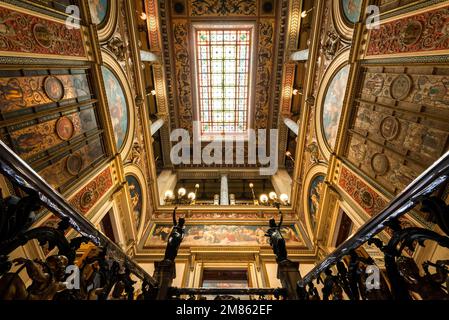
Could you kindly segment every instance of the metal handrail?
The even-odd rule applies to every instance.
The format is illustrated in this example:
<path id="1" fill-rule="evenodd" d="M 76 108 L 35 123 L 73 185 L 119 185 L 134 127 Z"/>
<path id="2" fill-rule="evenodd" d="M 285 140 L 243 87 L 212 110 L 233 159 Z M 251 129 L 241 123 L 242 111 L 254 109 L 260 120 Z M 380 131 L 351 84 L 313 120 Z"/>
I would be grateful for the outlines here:
<path id="1" fill-rule="evenodd" d="M 73 208 L 62 195 L 55 190 L 35 171 L 23 160 L 8 147 L 4 142 L 0 140 L 0 172 L 9 178 L 13 184 L 17 185 L 25 190 L 32 190 L 37 193 L 43 205 L 50 211 L 61 219 L 68 219 L 70 226 L 83 236 L 89 238 L 94 244 L 108 248 L 108 254 L 119 262 L 123 262 L 128 269 L 139 278 L 147 282 L 151 285 L 156 286 L 158 282 L 132 260 L 128 256 L 120 247 L 94 227 L 91 222 Z"/>
<path id="2" fill-rule="evenodd" d="M 445 182 L 449 177 L 449 150 L 413 181 L 400 193 L 379 213 L 371 218 L 362 226 L 348 239 L 339 246 L 329 255 L 320 262 L 298 282 L 299 287 L 303 287 L 311 281 L 319 276 L 319 274 L 340 260 L 343 256 L 348 255 L 350 251 L 354 250 L 384 229 L 389 222 L 405 214 L 418 204 L 424 197 L 429 195 Z"/>

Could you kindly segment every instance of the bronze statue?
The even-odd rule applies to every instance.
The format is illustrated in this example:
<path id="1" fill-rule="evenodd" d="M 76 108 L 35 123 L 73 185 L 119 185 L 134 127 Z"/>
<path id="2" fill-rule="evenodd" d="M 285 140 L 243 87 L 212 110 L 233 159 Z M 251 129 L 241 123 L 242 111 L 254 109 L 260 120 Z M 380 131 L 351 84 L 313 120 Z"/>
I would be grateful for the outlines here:
<path id="1" fill-rule="evenodd" d="M 287 260 L 287 253 L 285 240 L 282 235 L 281 231 L 281 227 L 283 220 L 283 214 L 280 215 L 280 220 L 279 224 L 276 224 L 275 219 L 271 218 L 269 221 L 269 228 L 264 235 L 270 238 L 269 242 L 271 246 L 276 257 L 277 263 L 282 261 Z"/>
<path id="2" fill-rule="evenodd" d="M 45 262 L 38 260 L 31 260 L 23 258 L 14 259 L 14 263 L 23 265 L 17 272 L 5 274 L 0 280 L 0 288 L 3 288 L 0 293 L 0 300 L 52 300 L 56 293 L 63 291 L 67 288 L 64 282 L 66 268 L 68 264 L 68 260 L 65 256 L 59 255 L 54 255 L 47 258 Z M 32 284 L 27 288 L 18 274 L 24 267 L 30 279 L 32 279 Z"/>
<path id="3" fill-rule="evenodd" d="M 437 271 L 436 277 L 427 271 L 424 276 L 421 276 L 419 269 L 415 261 L 411 258 L 403 256 L 399 256 L 397 260 L 398 271 L 407 284 L 409 290 L 419 294 L 423 300 L 449 300 L 449 296 L 444 287 L 440 276 Z M 440 261 L 440 273 L 442 265 Z M 424 270 L 428 269 L 425 265 Z"/>
<path id="4" fill-rule="evenodd" d="M 164 259 L 170 261 L 174 261 L 177 255 L 179 248 L 184 236 L 184 232 L 185 226 L 184 228 L 185 219 L 181 217 L 178 222 L 176 219 L 176 213 L 177 207 L 175 207 L 173 211 L 173 227 L 169 235 L 166 249 Z"/>

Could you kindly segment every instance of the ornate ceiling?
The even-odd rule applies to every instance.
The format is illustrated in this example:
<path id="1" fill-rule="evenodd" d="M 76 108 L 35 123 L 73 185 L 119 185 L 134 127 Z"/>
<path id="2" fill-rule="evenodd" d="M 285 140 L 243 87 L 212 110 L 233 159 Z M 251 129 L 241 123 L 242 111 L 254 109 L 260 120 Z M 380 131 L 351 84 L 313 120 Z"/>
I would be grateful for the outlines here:
<path id="1" fill-rule="evenodd" d="M 150 17 L 147 21 L 151 50 L 161 58 L 162 64 L 153 66 L 157 102 L 159 114 L 168 120 L 170 130 L 181 128 L 192 131 L 192 122 L 198 118 L 193 99 L 195 89 L 192 84 L 194 82 L 193 67 L 192 23 L 200 22 L 217 23 L 243 21 L 256 24 L 255 39 L 256 43 L 253 61 L 256 72 L 250 94 L 254 94 L 250 108 L 252 109 L 250 122 L 253 129 L 280 128 L 279 137 L 279 153 L 282 157 L 286 149 L 287 129 L 283 126 L 279 126 L 280 114 L 289 115 L 291 102 L 291 95 L 296 65 L 288 61 L 289 52 L 297 48 L 300 21 L 301 1 L 281 0 L 222 0 L 218 1 L 206 0 L 180 0 L 158 1 L 151 0 L 146 2 L 146 12 L 150 13 Z M 169 130 L 167 129 L 161 133 L 165 164 L 169 164 Z"/>

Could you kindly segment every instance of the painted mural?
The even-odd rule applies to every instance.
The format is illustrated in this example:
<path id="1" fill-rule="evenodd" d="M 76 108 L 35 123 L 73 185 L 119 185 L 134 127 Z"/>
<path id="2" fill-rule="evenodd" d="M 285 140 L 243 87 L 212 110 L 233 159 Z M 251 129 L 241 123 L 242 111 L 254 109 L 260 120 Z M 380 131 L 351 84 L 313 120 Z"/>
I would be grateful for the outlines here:
<path id="1" fill-rule="evenodd" d="M 337 72 L 330 83 L 325 96 L 322 112 L 322 124 L 323 132 L 327 142 L 332 150 L 335 146 L 341 113 L 349 74 L 350 65 L 347 65 Z"/>
<path id="2" fill-rule="evenodd" d="M 309 219 L 310 219 L 313 230 L 315 229 L 316 225 L 317 217 L 317 213 L 318 213 L 321 194 L 324 182 L 325 176 L 321 174 L 316 176 L 312 179 L 312 180 L 309 187 L 308 195 L 308 199 Z"/>
<path id="3" fill-rule="evenodd" d="M 89 0 L 89 4 L 90 12 L 92 20 L 93 23 L 98 25 L 102 23 L 105 19 L 108 11 L 109 3 L 108 5 L 109 0 Z"/>
<path id="4" fill-rule="evenodd" d="M 279 216 L 278 214 L 266 213 L 240 212 L 239 213 L 233 212 L 199 212 L 195 213 L 191 213 L 188 217 L 189 220 L 193 219 L 204 220 L 226 219 L 239 220 L 261 220 L 265 221 L 273 217 L 278 220 Z M 154 213 L 153 215 L 155 219 L 163 219 L 172 220 L 172 212 L 160 212 L 158 213 Z M 283 213 L 284 220 L 295 219 L 295 213 Z"/>
<path id="5" fill-rule="evenodd" d="M 127 175 L 126 178 L 128 185 L 130 193 L 132 207 L 134 215 L 137 230 L 139 227 L 142 214 L 142 204 L 143 206 L 142 190 L 140 184 L 134 175 Z"/>
<path id="6" fill-rule="evenodd" d="M 264 235 L 269 226 L 265 225 L 219 225 L 216 224 L 212 225 L 187 225 L 185 228 L 185 236 L 181 245 L 192 246 L 212 245 L 223 246 L 236 246 L 240 245 L 253 246 L 269 246 L 269 238 Z M 152 232 L 147 242 L 147 245 L 156 246 L 165 246 L 172 227 L 172 225 L 166 224 L 156 224 L 153 228 Z M 294 246 L 299 246 L 303 244 L 296 225 L 292 224 L 287 226 L 282 227 L 281 230 L 287 245 Z"/>
<path id="7" fill-rule="evenodd" d="M 117 148 L 119 149 L 123 146 L 126 136 L 128 128 L 128 108 L 124 92 L 117 77 L 113 74 L 111 70 L 103 66 L 102 68 L 102 72 L 106 91 L 110 114 L 115 136 Z"/>
<path id="8" fill-rule="evenodd" d="M 359 19 L 362 6 L 362 0 L 341 0 L 341 4 L 343 9 L 343 12 L 347 20 L 353 24 L 357 23 Z"/>

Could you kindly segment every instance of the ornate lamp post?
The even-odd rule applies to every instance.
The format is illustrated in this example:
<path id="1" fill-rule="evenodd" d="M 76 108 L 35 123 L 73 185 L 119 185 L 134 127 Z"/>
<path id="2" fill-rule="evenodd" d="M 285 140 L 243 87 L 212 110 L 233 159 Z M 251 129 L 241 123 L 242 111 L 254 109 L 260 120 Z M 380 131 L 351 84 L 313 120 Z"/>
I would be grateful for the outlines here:
<path id="1" fill-rule="evenodd" d="M 287 194 L 282 194 L 278 196 L 275 191 L 271 191 L 268 195 L 264 194 L 260 195 L 259 200 L 260 200 L 260 204 L 266 206 L 271 206 L 275 207 L 279 210 L 282 205 L 286 206 L 287 205 L 289 204 L 289 198 Z"/>
<path id="2" fill-rule="evenodd" d="M 187 194 L 187 190 L 183 187 L 179 188 L 176 195 L 174 193 L 172 190 L 167 190 L 164 195 L 164 198 L 165 204 L 172 204 L 176 205 L 181 204 L 190 205 L 194 205 L 196 200 L 197 192 L 199 188 L 199 184 L 195 184 L 195 189 L 194 191 Z"/>

